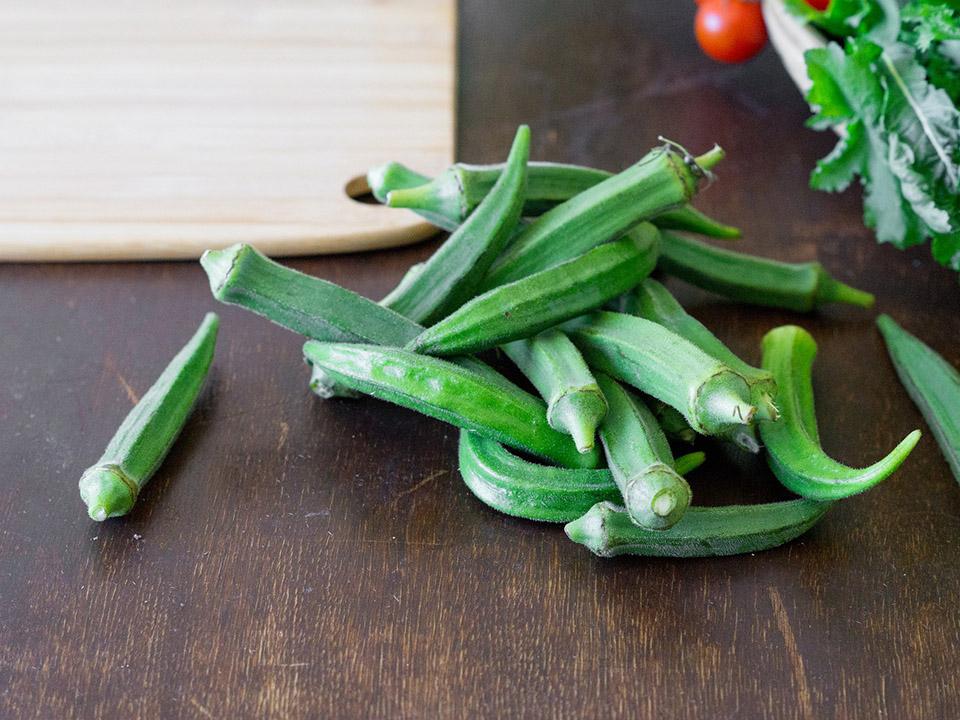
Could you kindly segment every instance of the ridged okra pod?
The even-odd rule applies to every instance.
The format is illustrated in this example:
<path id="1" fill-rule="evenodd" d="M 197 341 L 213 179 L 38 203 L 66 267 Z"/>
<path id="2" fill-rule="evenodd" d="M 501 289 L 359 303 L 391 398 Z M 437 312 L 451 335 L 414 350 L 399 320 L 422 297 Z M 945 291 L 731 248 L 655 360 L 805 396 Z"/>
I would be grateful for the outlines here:
<path id="1" fill-rule="evenodd" d="M 512 516 L 547 522 L 568 522 L 582 516 L 595 504 L 604 500 L 621 501 L 620 492 L 609 469 L 571 469 L 539 464 L 519 457 L 498 442 L 462 429 L 460 436 L 459 453 L 460 470 L 466 485 L 477 498 L 494 509 Z M 682 476 L 700 466 L 704 460 L 703 452 L 694 452 L 676 458 L 674 469 Z"/>
<path id="2" fill-rule="evenodd" d="M 469 216 L 491 190 L 503 171 L 504 164 L 488 165 L 454 164 L 432 180 L 427 179 L 421 184 L 410 182 L 413 177 L 424 177 L 411 171 L 401 172 L 392 164 L 376 169 L 379 192 L 373 192 L 382 203 L 389 193 L 388 203 L 392 207 L 411 209 L 441 228 L 452 231 Z M 523 216 L 538 216 L 612 176 L 611 172 L 583 166 L 548 162 L 531 162 L 528 166 L 528 186 Z M 740 237 L 739 229 L 716 221 L 688 205 L 658 214 L 652 221 L 659 227 L 689 231 L 716 238 L 733 239 Z"/>
<path id="3" fill-rule="evenodd" d="M 576 258 L 506 285 L 499 286 L 475 298 L 447 317 L 426 330 L 408 345 L 408 349 L 427 354 L 452 355 L 476 352 L 531 335 L 598 307 L 636 285 L 652 270 L 655 254 L 646 244 L 635 242 L 632 235 L 595 248 Z"/>
<path id="4" fill-rule="evenodd" d="M 807 312 L 827 303 L 845 303 L 863 307 L 872 307 L 874 296 L 845 284 L 831 277 L 819 262 L 787 263 L 715 247 L 693 239 L 663 230 L 658 266 L 665 272 L 697 286 L 740 302 Z"/>
<path id="5" fill-rule="evenodd" d="M 666 438 L 653 415 L 640 399 L 632 396 L 614 380 L 600 373 L 597 378 L 609 406 L 608 414 L 599 430 L 608 466 L 620 491 L 630 518 L 636 525 L 653 530 L 663 530 L 677 523 L 688 508 L 692 495 L 688 484 L 673 468 L 673 458 Z"/>
<path id="6" fill-rule="evenodd" d="M 607 411 L 607 403 L 596 381 L 576 347 L 560 330 L 549 329 L 530 338 L 514 341 L 501 347 L 504 351 L 536 388 L 547 404 L 547 419 L 551 427 L 572 436 L 579 451 L 585 452 L 594 447 L 596 430 Z"/>
<path id="7" fill-rule="evenodd" d="M 570 338 L 579 347 L 590 367 L 608 374 L 677 409 L 696 432 L 708 435 L 725 435 L 739 426 L 752 424 L 756 410 L 749 400 L 749 386 L 741 376 L 685 339 L 656 323 L 630 315 L 601 311 L 588 316 L 587 320 L 566 326 Z"/>
<path id="8" fill-rule="evenodd" d="M 309 363 L 320 368 L 337 382 L 359 392 L 400 405 L 537 455 L 567 467 L 597 467 L 600 462 L 598 451 L 580 454 L 570 437 L 551 428 L 546 420 L 546 406 L 543 401 L 509 383 L 494 380 L 486 374 L 440 359 L 416 354 L 400 349 L 358 344 L 321 343 L 310 341 L 304 345 L 304 355 Z"/>
<path id="9" fill-rule="evenodd" d="M 648 277 L 632 293 L 628 294 L 625 311 L 660 324 L 689 341 L 711 356 L 722 362 L 744 378 L 751 389 L 751 400 L 757 408 L 757 419 L 776 420 L 778 413 L 774 400 L 777 390 L 776 383 L 771 372 L 751 366 L 737 356 L 708 329 L 696 319 L 689 315 L 669 291 L 660 282 Z"/>
<path id="10" fill-rule="evenodd" d="M 123 421 L 98 462 L 84 472 L 79 482 L 80 494 L 92 519 L 99 521 L 126 514 L 131 510 L 140 491 L 156 471 L 174 443 L 188 418 L 206 378 L 214 353 L 219 320 L 215 313 L 208 313 L 194 335 L 175 356 L 147 392 L 143 395 Z"/>
<path id="11" fill-rule="evenodd" d="M 724 155 L 719 147 L 695 159 L 679 153 L 668 147 L 654 149 L 634 165 L 575 196 L 542 215 L 524 228 L 514 237 L 506 250 L 494 264 L 481 287 L 487 289 L 514 281 L 545 269 L 583 253 L 601 243 L 613 240 L 641 222 L 687 202 L 696 191 L 699 181 Z"/>
<path id="12" fill-rule="evenodd" d="M 925 418 L 956 479 L 960 483 L 960 373 L 941 356 L 917 338 L 903 329 L 890 316 L 882 315 L 876 320 L 897 373 L 904 387 Z"/>
<path id="13" fill-rule="evenodd" d="M 354 342 L 402 346 L 418 335 L 422 329 L 420 325 L 362 296 L 330 282 L 304 274 L 274 262 L 249 245 L 237 244 L 222 250 L 207 250 L 200 261 L 209 278 L 212 293 L 216 299 L 224 303 L 238 305 L 290 330 L 319 341 Z"/>
<path id="14" fill-rule="evenodd" d="M 472 297 L 477 286 L 516 229 L 523 205 L 526 182 L 526 170 L 531 134 L 527 125 L 518 129 L 505 169 L 489 193 L 469 216 L 413 275 L 405 276 L 397 290 L 380 303 L 421 324 L 430 324 L 440 320 Z"/>
<path id="15" fill-rule="evenodd" d="M 781 420 L 776 423 L 765 423 L 760 426 L 760 434 L 765 446 L 770 467 L 783 485 L 802 497 L 817 500 L 841 499 L 867 490 L 890 476 L 904 461 L 920 438 L 920 430 L 912 431 L 883 459 L 864 469 L 855 469 L 839 463 L 825 454 L 817 439 L 811 372 L 817 349 L 815 341 L 805 330 L 796 326 L 783 326 L 770 331 L 763 339 L 763 367 L 773 373 L 780 389 Z"/>
<path id="16" fill-rule="evenodd" d="M 652 531 L 636 526 L 625 511 L 608 501 L 600 502 L 582 517 L 566 525 L 565 532 L 572 541 L 583 545 L 600 557 L 631 555 L 658 557 L 708 557 L 752 553 L 777 547 L 798 537 L 815 525 L 833 503 L 802 499 L 744 506 L 691 507 L 677 524 L 665 531 Z"/>

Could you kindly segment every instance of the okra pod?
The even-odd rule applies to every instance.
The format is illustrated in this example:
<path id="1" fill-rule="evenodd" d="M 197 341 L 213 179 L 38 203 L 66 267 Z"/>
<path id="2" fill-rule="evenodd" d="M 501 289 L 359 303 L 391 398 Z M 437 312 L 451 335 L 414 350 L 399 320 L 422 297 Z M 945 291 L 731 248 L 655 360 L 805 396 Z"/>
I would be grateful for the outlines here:
<path id="1" fill-rule="evenodd" d="M 697 434 L 679 411 L 669 405 L 660 401 L 655 401 L 652 408 L 655 417 L 668 438 L 674 440 L 692 444 L 696 439 Z"/>
<path id="2" fill-rule="evenodd" d="M 819 262 L 787 263 L 718 248 L 690 238 L 663 231 L 658 265 L 663 271 L 704 289 L 741 302 L 805 312 L 828 303 L 845 303 L 863 307 L 872 307 L 874 300 L 873 295 L 845 284 L 831 277 Z"/>
<path id="3" fill-rule="evenodd" d="M 545 402 L 516 387 L 491 379 L 488 375 L 444 360 L 416 354 L 401 349 L 356 344 L 310 342 L 305 343 L 304 354 L 309 364 L 319 367 L 337 382 L 354 390 L 403 406 L 526 451 L 568 467 L 597 467 L 600 462 L 598 451 L 580 454 L 570 437 L 551 428 L 547 422 Z"/>
<path id="4" fill-rule="evenodd" d="M 392 294 L 388 302 L 381 303 L 417 323 L 431 324 L 448 315 L 473 296 L 476 288 L 515 231 L 522 210 L 527 175 L 526 170 L 530 141 L 530 129 L 524 125 L 518 129 L 505 169 L 489 193 L 470 215 L 426 262 L 412 279 L 404 278 L 404 291 Z"/>
<path id="5" fill-rule="evenodd" d="M 140 399 L 123 421 L 97 463 L 84 472 L 79 482 L 80 494 L 92 519 L 98 521 L 126 514 L 131 510 L 139 493 L 159 467 L 185 424 L 203 385 L 213 357 L 219 320 L 216 314 L 208 313 L 193 336 L 175 356 L 151 387 Z"/>
<path id="6" fill-rule="evenodd" d="M 739 358 L 708 329 L 688 313 L 662 284 L 652 278 L 648 278 L 627 296 L 626 311 L 662 325 L 692 343 L 742 376 L 750 387 L 750 399 L 757 408 L 757 419 L 776 420 L 779 414 L 774 400 L 778 388 L 770 372 L 751 366 Z"/>
<path id="7" fill-rule="evenodd" d="M 709 557 L 752 553 L 777 547 L 802 535 L 820 520 L 832 503 L 803 499 L 743 506 L 691 507 L 677 524 L 667 530 L 652 531 L 636 526 L 625 511 L 608 501 L 600 502 L 582 517 L 566 525 L 565 532 L 572 541 L 583 545 L 600 557 L 611 557 L 625 554 L 655 557 Z"/>
<path id="8" fill-rule="evenodd" d="M 956 479 L 960 483 L 960 373 L 941 356 L 917 338 L 903 329 L 890 316 L 882 315 L 876 320 L 897 373 L 904 387 L 925 418 Z"/>
<path id="9" fill-rule="evenodd" d="M 566 326 L 571 339 L 579 347 L 590 367 L 608 374 L 677 409 L 696 432 L 708 435 L 723 435 L 731 432 L 739 426 L 752 424 L 756 409 L 749 401 L 749 386 L 741 376 L 685 339 L 656 323 L 634 316 L 602 311 L 593 314 L 585 321 Z"/>
<path id="10" fill-rule="evenodd" d="M 783 485 L 802 497 L 817 500 L 841 499 L 865 491 L 887 478 L 900 467 L 920 438 L 920 430 L 912 431 L 883 459 L 864 469 L 854 469 L 837 462 L 825 454 L 818 441 L 806 428 L 815 424 L 811 372 L 817 349 L 815 341 L 805 330 L 796 326 L 783 326 L 771 330 L 763 339 L 763 367 L 773 373 L 780 389 L 781 420 L 776 423 L 765 423 L 760 426 L 760 433 L 767 452 L 768 464 Z"/>
<path id="11" fill-rule="evenodd" d="M 460 471 L 466 485 L 476 497 L 489 506 L 508 515 L 546 522 L 568 522 L 582 516 L 596 503 L 604 500 L 621 501 L 620 492 L 609 469 L 570 469 L 544 465 L 520 458 L 499 443 L 476 433 L 461 430 L 459 448 Z M 705 457 L 701 451 L 678 457 L 674 468 L 681 476 L 701 465 Z"/>
<path id="12" fill-rule="evenodd" d="M 575 196 L 545 213 L 521 230 L 491 268 L 481 287 L 488 289 L 520 279 L 582 254 L 601 243 L 613 240 L 641 222 L 687 202 L 696 191 L 699 181 L 724 155 L 719 146 L 694 160 L 667 147 L 654 149 L 634 165 Z"/>
<path id="13" fill-rule="evenodd" d="M 636 525 L 653 530 L 664 530 L 676 524 L 687 510 L 692 496 L 689 485 L 673 468 L 673 458 L 666 438 L 653 415 L 640 399 L 629 395 L 626 390 L 606 375 L 598 374 L 597 379 L 609 406 L 608 414 L 599 430 L 608 466 L 620 491 L 630 518 Z"/>
<path id="14" fill-rule="evenodd" d="M 452 355 L 481 351 L 509 341 L 529 336 L 602 305 L 607 301 L 633 287 L 651 271 L 653 258 L 649 248 L 635 242 L 631 235 L 616 241 L 599 246 L 574 259 L 509 284 L 499 286 L 475 298 L 447 317 L 429 328 L 407 345 L 408 349 L 427 354 Z"/>
<path id="15" fill-rule="evenodd" d="M 502 349 L 537 389 L 547 404 L 547 419 L 551 427 L 572 436 L 579 451 L 585 452 L 593 448 L 596 430 L 607 411 L 607 403 L 596 381 L 579 352 L 570 340 L 560 330 L 550 329 L 528 339 L 522 339 L 504 345 Z"/>
<path id="16" fill-rule="evenodd" d="M 250 245 L 238 244 L 222 250 L 207 250 L 200 261 L 209 278 L 212 293 L 218 301 L 243 307 L 277 324 L 314 340 L 326 341 L 372 343 L 402 346 L 418 335 L 422 329 L 420 325 L 385 307 L 333 283 L 301 273 L 272 261 Z"/>
<path id="17" fill-rule="evenodd" d="M 387 203 L 389 191 L 418 187 L 430 182 L 430 178 L 417 172 L 398 162 L 392 161 L 370 169 L 366 176 L 367 184 L 373 197 L 381 203 Z"/>
<path id="18" fill-rule="evenodd" d="M 375 169 L 379 176 L 374 194 L 382 203 L 390 190 L 397 190 L 389 198 L 389 206 L 413 210 L 441 228 L 452 231 L 468 217 L 490 191 L 502 173 L 504 165 L 478 165 L 459 163 L 453 165 L 432 180 L 425 178 L 423 185 L 411 182 L 413 177 L 424 177 L 411 171 L 401 172 L 392 163 L 389 170 Z M 610 172 L 584 166 L 547 162 L 530 162 L 528 166 L 528 185 L 523 216 L 538 216 L 612 176 Z M 738 229 L 716 221 L 688 205 L 656 215 L 653 221 L 658 227 L 689 231 L 717 238 L 732 239 L 741 237 Z"/>

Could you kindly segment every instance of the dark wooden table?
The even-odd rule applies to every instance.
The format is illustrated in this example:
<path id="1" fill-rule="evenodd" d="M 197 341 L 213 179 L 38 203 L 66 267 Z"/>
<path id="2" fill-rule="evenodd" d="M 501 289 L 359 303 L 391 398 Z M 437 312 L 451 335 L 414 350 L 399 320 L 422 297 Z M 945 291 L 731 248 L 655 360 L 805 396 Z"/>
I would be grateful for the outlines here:
<path id="1" fill-rule="evenodd" d="M 122 417 L 214 303 L 196 263 L 0 266 L 0 715 L 5 718 L 458 718 L 463 717 L 958 718 L 960 492 L 928 433 L 900 473 L 878 489 L 840 504 L 805 539 L 757 556 L 707 560 L 599 560 L 566 539 L 560 528 L 501 516 L 474 499 L 458 478 L 455 429 L 373 400 L 321 402 L 308 395 L 299 338 L 238 309 L 223 307 L 221 337 L 211 382 L 178 444 L 129 517 L 97 525 L 86 518 L 75 486 L 82 470 L 96 459 Z M 473 2 L 461 7 L 459 157 L 475 161 L 501 160 L 517 123 L 533 126 L 535 157 L 619 168 L 641 155 L 663 133 L 698 150 L 719 141 L 730 155 L 698 205 L 746 229 L 743 249 L 794 260 L 818 258 L 838 276 L 878 294 L 878 305 L 960 364 L 957 277 L 932 262 L 924 248 L 905 253 L 877 245 L 861 224 L 858 193 L 830 196 L 807 189 L 807 174 L 833 138 L 802 129 L 808 111 L 771 51 L 746 66 L 723 67 L 701 57 L 691 37 L 691 2 Z M 871 462 L 922 421 L 897 382 L 869 312 L 833 307 L 813 316 L 736 306 L 671 281 L 692 312 L 749 359 L 757 360 L 759 338 L 775 324 L 803 323 L 821 343 L 814 378 L 826 450 L 851 464 Z M 294 261 L 294 266 L 378 298 L 436 243 L 401 250 Z M 695 476 L 694 491 L 699 503 L 748 502 L 785 497 L 762 464 L 709 444 L 710 465 Z"/>

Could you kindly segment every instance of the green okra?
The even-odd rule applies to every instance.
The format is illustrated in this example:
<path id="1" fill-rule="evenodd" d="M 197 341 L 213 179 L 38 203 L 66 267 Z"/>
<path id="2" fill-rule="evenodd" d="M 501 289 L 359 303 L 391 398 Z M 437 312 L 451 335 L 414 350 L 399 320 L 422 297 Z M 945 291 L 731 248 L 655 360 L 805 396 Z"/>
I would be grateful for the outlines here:
<path id="1" fill-rule="evenodd" d="M 890 356 L 902 384 L 926 420 L 955 478 L 960 482 L 960 373 L 941 356 L 917 338 L 902 328 L 888 314 L 877 317 L 877 324 L 885 341 Z"/>
<path id="2" fill-rule="evenodd" d="M 476 288 L 515 231 L 523 208 L 530 140 L 530 129 L 523 124 L 518 130 L 504 171 L 488 194 L 470 215 L 412 277 L 408 274 L 401 282 L 402 291 L 396 291 L 381 303 L 413 321 L 429 325 L 448 315 L 473 296 Z"/>
<path id="3" fill-rule="evenodd" d="M 596 430 L 607 411 L 607 403 L 596 381 L 576 347 L 560 330 L 550 329 L 530 338 L 518 340 L 505 345 L 501 348 L 537 389 L 547 404 L 547 419 L 551 427 L 572 436 L 579 451 L 585 452 L 593 448 Z"/>
<path id="4" fill-rule="evenodd" d="M 795 500 L 743 506 L 691 507 L 677 524 L 667 530 L 653 531 L 636 526 L 625 511 L 608 501 L 599 502 L 584 515 L 565 526 L 565 532 L 572 541 L 583 545 L 600 557 L 611 557 L 625 554 L 655 557 L 708 557 L 752 553 L 777 547 L 798 537 L 815 525 L 833 503 L 802 499 Z"/>
<path id="5" fill-rule="evenodd" d="M 845 284 L 831 277 L 819 262 L 787 263 L 718 248 L 696 240 L 664 231 L 662 237 L 658 267 L 667 273 L 702 288 L 740 302 L 805 312 L 828 303 L 845 303 L 863 307 L 872 307 L 874 300 L 873 295 Z"/>
<path id="6" fill-rule="evenodd" d="M 575 196 L 552 209 L 521 229 L 504 252 L 491 268 L 481 287 L 487 289 L 515 281 L 579 255 L 601 243 L 617 238 L 641 222 L 687 202 L 696 191 L 699 181 L 724 155 L 719 146 L 694 160 L 668 147 L 661 147 L 650 152 L 636 164 Z"/>
<path id="7" fill-rule="evenodd" d="M 338 383 L 352 389 L 411 409 L 480 434 L 568 467 L 596 467 L 601 463 L 598 451 L 580 454 L 570 437 L 551 428 L 546 420 L 546 404 L 505 380 L 497 382 L 487 374 L 443 360 L 413 353 L 401 349 L 356 344 L 310 342 L 304 345 L 304 356 L 311 365 L 318 366 Z"/>
<path id="8" fill-rule="evenodd" d="M 508 515 L 546 522 L 568 522 L 581 516 L 595 504 L 603 500 L 620 501 L 620 492 L 609 469 L 572 469 L 549 466 L 522 459 L 497 442 L 473 432 L 462 430 L 460 435 L 459 454 L 460 470 L 466 485 L 476 497 L 489 506 Z M 677 457 L 674 468 L 680 475 L 686 474 L 702 464 L 705 456 L 701 451 Z"/>
<path id="9" fill-rule="evenodd" d="M 749 400 L 749 386 L 741 376 L 685 339 L 656 323 L 630 315 L 600 311 L 581 321 L 564 326 L 590 366 L 634 387 L 678 410 L 696 432 L 708 435 L 725 435 L 752 423 L 756 410 Z"/>
<path id="10" fill-rule="evenodd" d="M 80 494 L 92 519 L 98 521 L 126 514 L 131 510 L 139 493 L 159 467 L 185 424 L 203 385 L 213 358 L 219 321 L 216 314 L 208 313 L 193 336 L 171 361 L 155 382 L 136 404 L 121 424 L 99 460 L 84 472 L 79 482 Z"/>
<path id="11" fill-rule="evenodd" d="M 432 180 L 425 178 L 423 184 L 411 182 L 412 177 L 424 177 L 411 171 L 401 172 L 392 163 L 389 172 L 376 168 L 378 178 L 370 183 L 372 188 L 376 181 L 379 191 L 373 192 L 382 203 L 390 190 L 397 190 L 389 198 L 389 206 L 414 210 L 439 227 L 451 231 L 464 221 L 490 191 L 502 173 L 504 165 L 478 165 L 459 163 L 453 165 Z M 584 166 L 547 162 L 530 162 L 528 166 L 528 188 L 523 212 L 524 216 L 538 216 L 612 176 L 610 172 Z M 716 238 L 733 239 L 741 237 L 738 229 L 716 221 L 688 205 L 656 215 L 653 221 L 659 227 L 689 231 Z"/>
<path id="12" fill-rule="evenodd" d="M 692 496 L 689 485 L 673 468 L 674 462 L 667 440 L 653 415 L 640 399 L 631 395 L 615 381 L 603 374 L 598 374 L 597 380 L 608 402 L 609 411 L 599 431 L 608 465 L 618 487 L 631 520 L 639 526 L 653 530 L 663 530 L 676 524 L 687 510 Z"/>
<path id="13" fill-rule="evenodd" d="M 808 427 L 816 428 L 811 373 L 817 350 L 816 342 L 805 330 L 796 326 L 783 326 L 771 330 L 763 339 L 763 367 L 772 372 L 778 383 L 782 417 L 779 422 L 761 424 L 760 433 L 767 452 L 768 464 L 783 485 L 800 496 L 816 500 L 831 500 L 840 499 L 865 491 L 887 478 L 900 467 L 920 438 L 920 430 L 912 431 L 883 459 L 864 469 L 854 469 L 837 462 L 824 453 L 815 433 L 808 432 Z"/>
<path id="14" fill-rule="evenodd" d="M 666 436 L 670 439 L 691 444 L 695 442 L 697 434 L 679 411 L 669 405 L 660 401 L 654 401 L 651 408 Z"/>
<path id="15" fill-rule="evenodd" d="M 420 276 L 426 264 L 424 261 L 413 265 L 408 268 L 399 282 L 385 297 L 380 300 L 378 304 L 385 307 L 391 307 L 394 302 L 403 297 L 410 291 L 414 284 Z"/>
<path id="16" fill-rule="evenodd" d="M 249 245 L 237 244 L 224 249 L 205 251 L 200 261 L 209 278 L 212 293 L 218 301 L 243 307 L 277 324 L 314 340 L 325 341 L 370 343 L 402 346 L 418 335 L 422 329 L 420 325 L 387 308 L 331 282 L 304 274 L 274 262 Z"/>
<path id="17" fill-rule="evenodd" d="M 757 407 L 757 419 L 776 420 L 779 415 L 774 399 L 778 390 L 771 372 L 751 366 L 739 358 L 708 329 L 688 313 L 662 284 L 651 278 L 647 278 L 628 296 L 625 311 L 657 323 L 686 339 L 742 376 L 750 387 L 751 402 Z"/>
<path id="18" fill-rule="evenodd" d="M 398 162 L 392 161 L 370 169 L 367 173 L 366 178 L 371 194 L 381 203 L 386 203 L 390 192 L 394 190 L 400 190 L 418 187 L 430 182 L 430 178 L 417 172 Z"/>
<path id="19" fill-rule="evenodd" d="M 407 345 L 408 349 L 427 354 L 440 355 L 465 354 L 491 348 L 506 342 L 532 335 L 597 307 L 634 286 L 652 270 L 653 255 L 645 245 L 635 242 L 632 234 L 619 240 L 599 246 L 574 259 L 514 282 L 494 288 L 466 303 L 458 310 L 426 330 Z"/>

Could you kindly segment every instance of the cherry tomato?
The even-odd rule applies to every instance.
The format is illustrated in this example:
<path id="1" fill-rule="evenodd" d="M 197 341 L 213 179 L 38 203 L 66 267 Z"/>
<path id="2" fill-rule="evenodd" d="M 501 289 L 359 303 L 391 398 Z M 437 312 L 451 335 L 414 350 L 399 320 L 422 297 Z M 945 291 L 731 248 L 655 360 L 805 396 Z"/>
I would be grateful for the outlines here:
<path id="1" fill-rule="evenodd" d="M 747 0 L 701 0 L 695 18 L 695 32 L 698 42 L 705 53 L 715 60 L 726 63 L 737 63 L 746 61 L 756 55 L 765 45 L 767 38 L 766 30 L 761 11 L 760 3 Z"/>
<path id="2" fill-rule="evenodd" d="M 830 4 L 830 0 L 805 0 L 807 4 L 817 10 L 822 11 L 826 10 Z"/>

